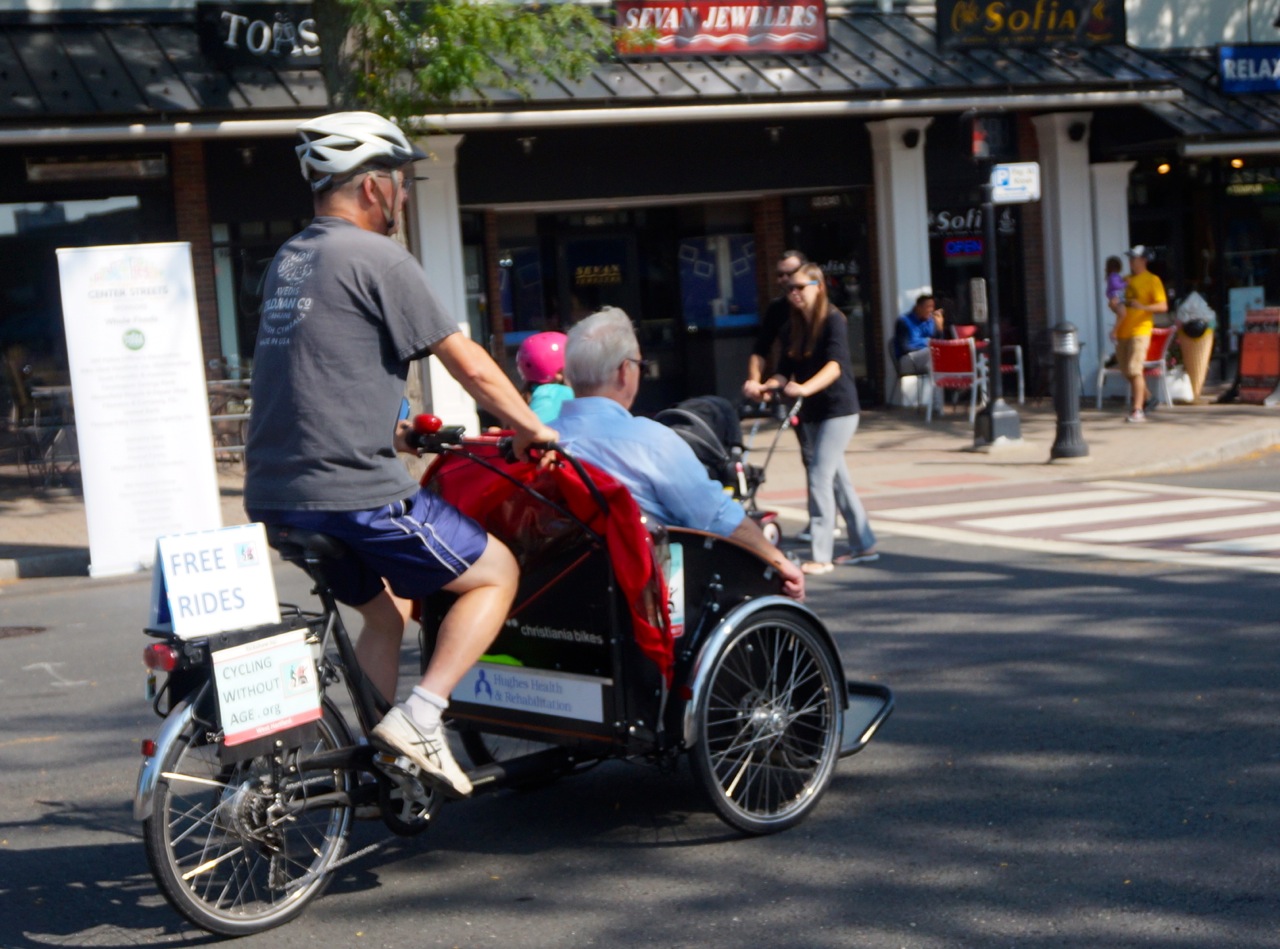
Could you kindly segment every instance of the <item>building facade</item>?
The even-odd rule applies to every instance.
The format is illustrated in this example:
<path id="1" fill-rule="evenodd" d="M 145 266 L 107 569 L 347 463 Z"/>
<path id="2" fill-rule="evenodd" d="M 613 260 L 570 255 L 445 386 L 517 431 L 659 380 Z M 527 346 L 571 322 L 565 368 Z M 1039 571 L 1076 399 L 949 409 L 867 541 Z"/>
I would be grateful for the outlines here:
<path id="1" fill-rule="evenodd" d="M 951 7 L 880 1 L 828 10 L 823 51 L 622 57 L 579 84 L 536 82 L 528 100 L 498 95 L 422 119 L 430 157 L 412 209 L 409 243 L 467 331 L 507 360 L 524 334 L 567 325 L 602 304 L 619 304 L 635 318 L 652 370 L 641 409 L 652 410 L 694 393 L 736 393 L 761 311 L 773 292 L 771 264 L 782 249 L 799 247 L 825 267 L 832 299 L 849 315 L 858 382 L 869 405 L 882 400 L 894 381 L 886 350 L 893 320 L 924 289 L 937 294 L 957 321 L 977 319 L 972 286 L 984 267 L 980 192 L 989 165 L 973 161 L 969 115 L 986 117 L 990 160 L 1039 162 L 1042 200 L 997 208 L 998 291 L 1005 336 L 1025 345 L 1032 393 L 1047 388 L 1049 328 L 1071 319 L 1084 339 L 1085 380 L 1109 346 L 1100 290 L 1103 258 L 1135 242 L 1157 247 L 1156 265 L 1176 296 L 1197 289 L 1225 313 L 1236 289 L 1260 287 L 1268 303 L 1280 294 L 1277 253 L 1280 112 L 1271 93 L 1227 95 L 1218 88 L 1216 42 L 1275 42 L 1278 1 L 1248 4 L 1243 19 L 1214 4 L 1170 28 L 1169 5 L 1115 0 L 1130 41 L 947 47 L 938 20 Z M 0 339 L 12 401 L 33 381 L 64 382 L 66 369 L 53 249 L 60 246 L 178 240 L 191 242 L 206 359 L 215 375 L 249 371 L 263 271 L 278 245 L 311 216 L 291 151 L 295 125 L 328 109 L 310 8 L 301 4 L 133 3 L 124 6 L 0 3 L 0 210 L 0 239 L 9 265 L 0 277 Z M 425 398 L 436 411 L 459 419 L 475 413 L 458 389 L 426 368 Z"/>

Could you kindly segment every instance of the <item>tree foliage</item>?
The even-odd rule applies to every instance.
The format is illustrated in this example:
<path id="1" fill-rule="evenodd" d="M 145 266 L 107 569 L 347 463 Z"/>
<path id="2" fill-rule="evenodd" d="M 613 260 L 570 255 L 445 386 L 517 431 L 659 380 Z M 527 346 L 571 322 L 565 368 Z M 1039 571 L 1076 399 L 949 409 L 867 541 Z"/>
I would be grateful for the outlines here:
<path id="1" fill-rule="evenodd" d="M 615 30 L 598 18 L 592 8 L 566 2 L 535 5 L 499 0 L 432 0 L 408 3 L 385 0 L 317 0 L 314 9 L 321 38 L 326 78 L 333 103 L 340 108 L 365 108 L 400 120 L 448 107 L 462 100 L 484 100 L 492 90 L 509 89 L 525 95 L 534 77 L 582 79 L 614 48 Z"/>

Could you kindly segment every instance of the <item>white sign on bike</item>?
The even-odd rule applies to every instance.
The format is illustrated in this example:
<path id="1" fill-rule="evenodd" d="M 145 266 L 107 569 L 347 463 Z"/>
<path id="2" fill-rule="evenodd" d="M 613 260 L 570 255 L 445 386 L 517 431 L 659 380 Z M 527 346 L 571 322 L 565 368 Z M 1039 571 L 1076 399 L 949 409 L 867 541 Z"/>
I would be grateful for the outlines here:
<path id="1" fill-rule="evenodd" d="M 264 526 L 258 522 L 218 530 L 158 537 L 153 578 L 150 623 L 152 627 L 170 626 L 177 637 L 186 638 L 280 622 L 279 609 Z"/>
<path id="2" fill-rule="evenodd" d="M 241 645 L 213 652 L 214 678 L 225 745 L 233 746 L 318 719 L 322 714 L 316 669 L 311 648 L 306 642 L 307 630 L 299 629 Z"/>

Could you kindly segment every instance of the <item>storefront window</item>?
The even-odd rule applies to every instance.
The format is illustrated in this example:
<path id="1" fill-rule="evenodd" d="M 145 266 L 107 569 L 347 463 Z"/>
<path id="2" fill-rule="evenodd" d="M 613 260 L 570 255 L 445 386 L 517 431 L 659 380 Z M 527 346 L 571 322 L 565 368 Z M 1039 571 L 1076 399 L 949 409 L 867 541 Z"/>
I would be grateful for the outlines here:
<path id="1" fill-rule="evenodd" d="M 1222 322 L 1234 330 L 1242 330 L 1247 310 L 1280 303 L 1280 168 L 1269 166 L 1251 166 L 1241 160 L 1239 169 L 1227 166 L 1223 199 L 1223 246 L 1222 261 L 1227 297 L 1227 312 Z"/>
<path id="2" fill-rule="evenodd" d="M 66 384 L 69 380 L 56 257 L 56 248 L 112 244 L 127 244 L 161 237 L 145 233 L 142 198 L 135 195 L 117 195 L 98 198 L 0 204 L 0 293 L 0 348 L 4 361 L 3 376 L 6 408 L 23 399 L 30 385 Z"/>
<path id="3" fill-rule="evenodd" d="M 736 234 L 683 239 L 679 244 L 678 251 L 682 309 L 685 325 L 718 330 L 755 326 L 759 319 L 757 298 L 755 240 L 752 234 Z"/>
<path id="4" fill-rule="evenodd" d="M 865 211 L 866 193 L 862 188 L 843 192 L 792 197 L 787 204 L 787 247 L 799 250 L 824 269 L 829 300 L 844 313 L 848 321 L 848 334 L 852 367 L 862 396 L 869 399 L 873 396 L 873 362 L 869 357 L 873 336 L 867 317 L 869 310 L 868 289 L 863 277 L 868 271 L 868 236 Z"/>
<path id="5" fill-rule="evenodd" d="M 543 276 L 540 253 L 537 246 L 515 246 L 499 251 L 499 282 L 500 302 L 504 333 L 508 346 L 517 345 L 529 335 L 548 329 L 546 317 Z"/>
<path id="6" fill-rule="evenodd" d="M 281 244 L 306 224 L 299 220 L 279 220 L 215 224 L 211 227 L 221 347 L 221 354 L 209 354 L 211 363 L 218 364 L 227 377 L 236 378 L 247 369 L 252 359 L 258 328 L 263 285 L 268 268 Z"/>

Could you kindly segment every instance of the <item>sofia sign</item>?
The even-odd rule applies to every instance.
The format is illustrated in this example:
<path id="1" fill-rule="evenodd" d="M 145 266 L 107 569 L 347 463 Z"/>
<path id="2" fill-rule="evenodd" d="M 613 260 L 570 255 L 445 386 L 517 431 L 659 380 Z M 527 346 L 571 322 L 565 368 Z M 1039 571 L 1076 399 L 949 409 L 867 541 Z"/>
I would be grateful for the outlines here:
<path id="1" fill-rule="evenodd" d="M 798 53 L 824 51 L 827 45 L 825 1 L 790 3 L 765 0 L 622 0 L 616 4 L 618 24 L 623 29 L 652 32 L 656 37 L 651 45 L 619 43 L 618 52 L 625 55 L 710 55 L 768 53 Z"/>
<path id="2" fill-rule="evenodd" d="M 940 48 L 970 48 L 977 47 L 1122 44 L 1126 40 L 1125 0 L 937 0 L 937 35 Z"/>

